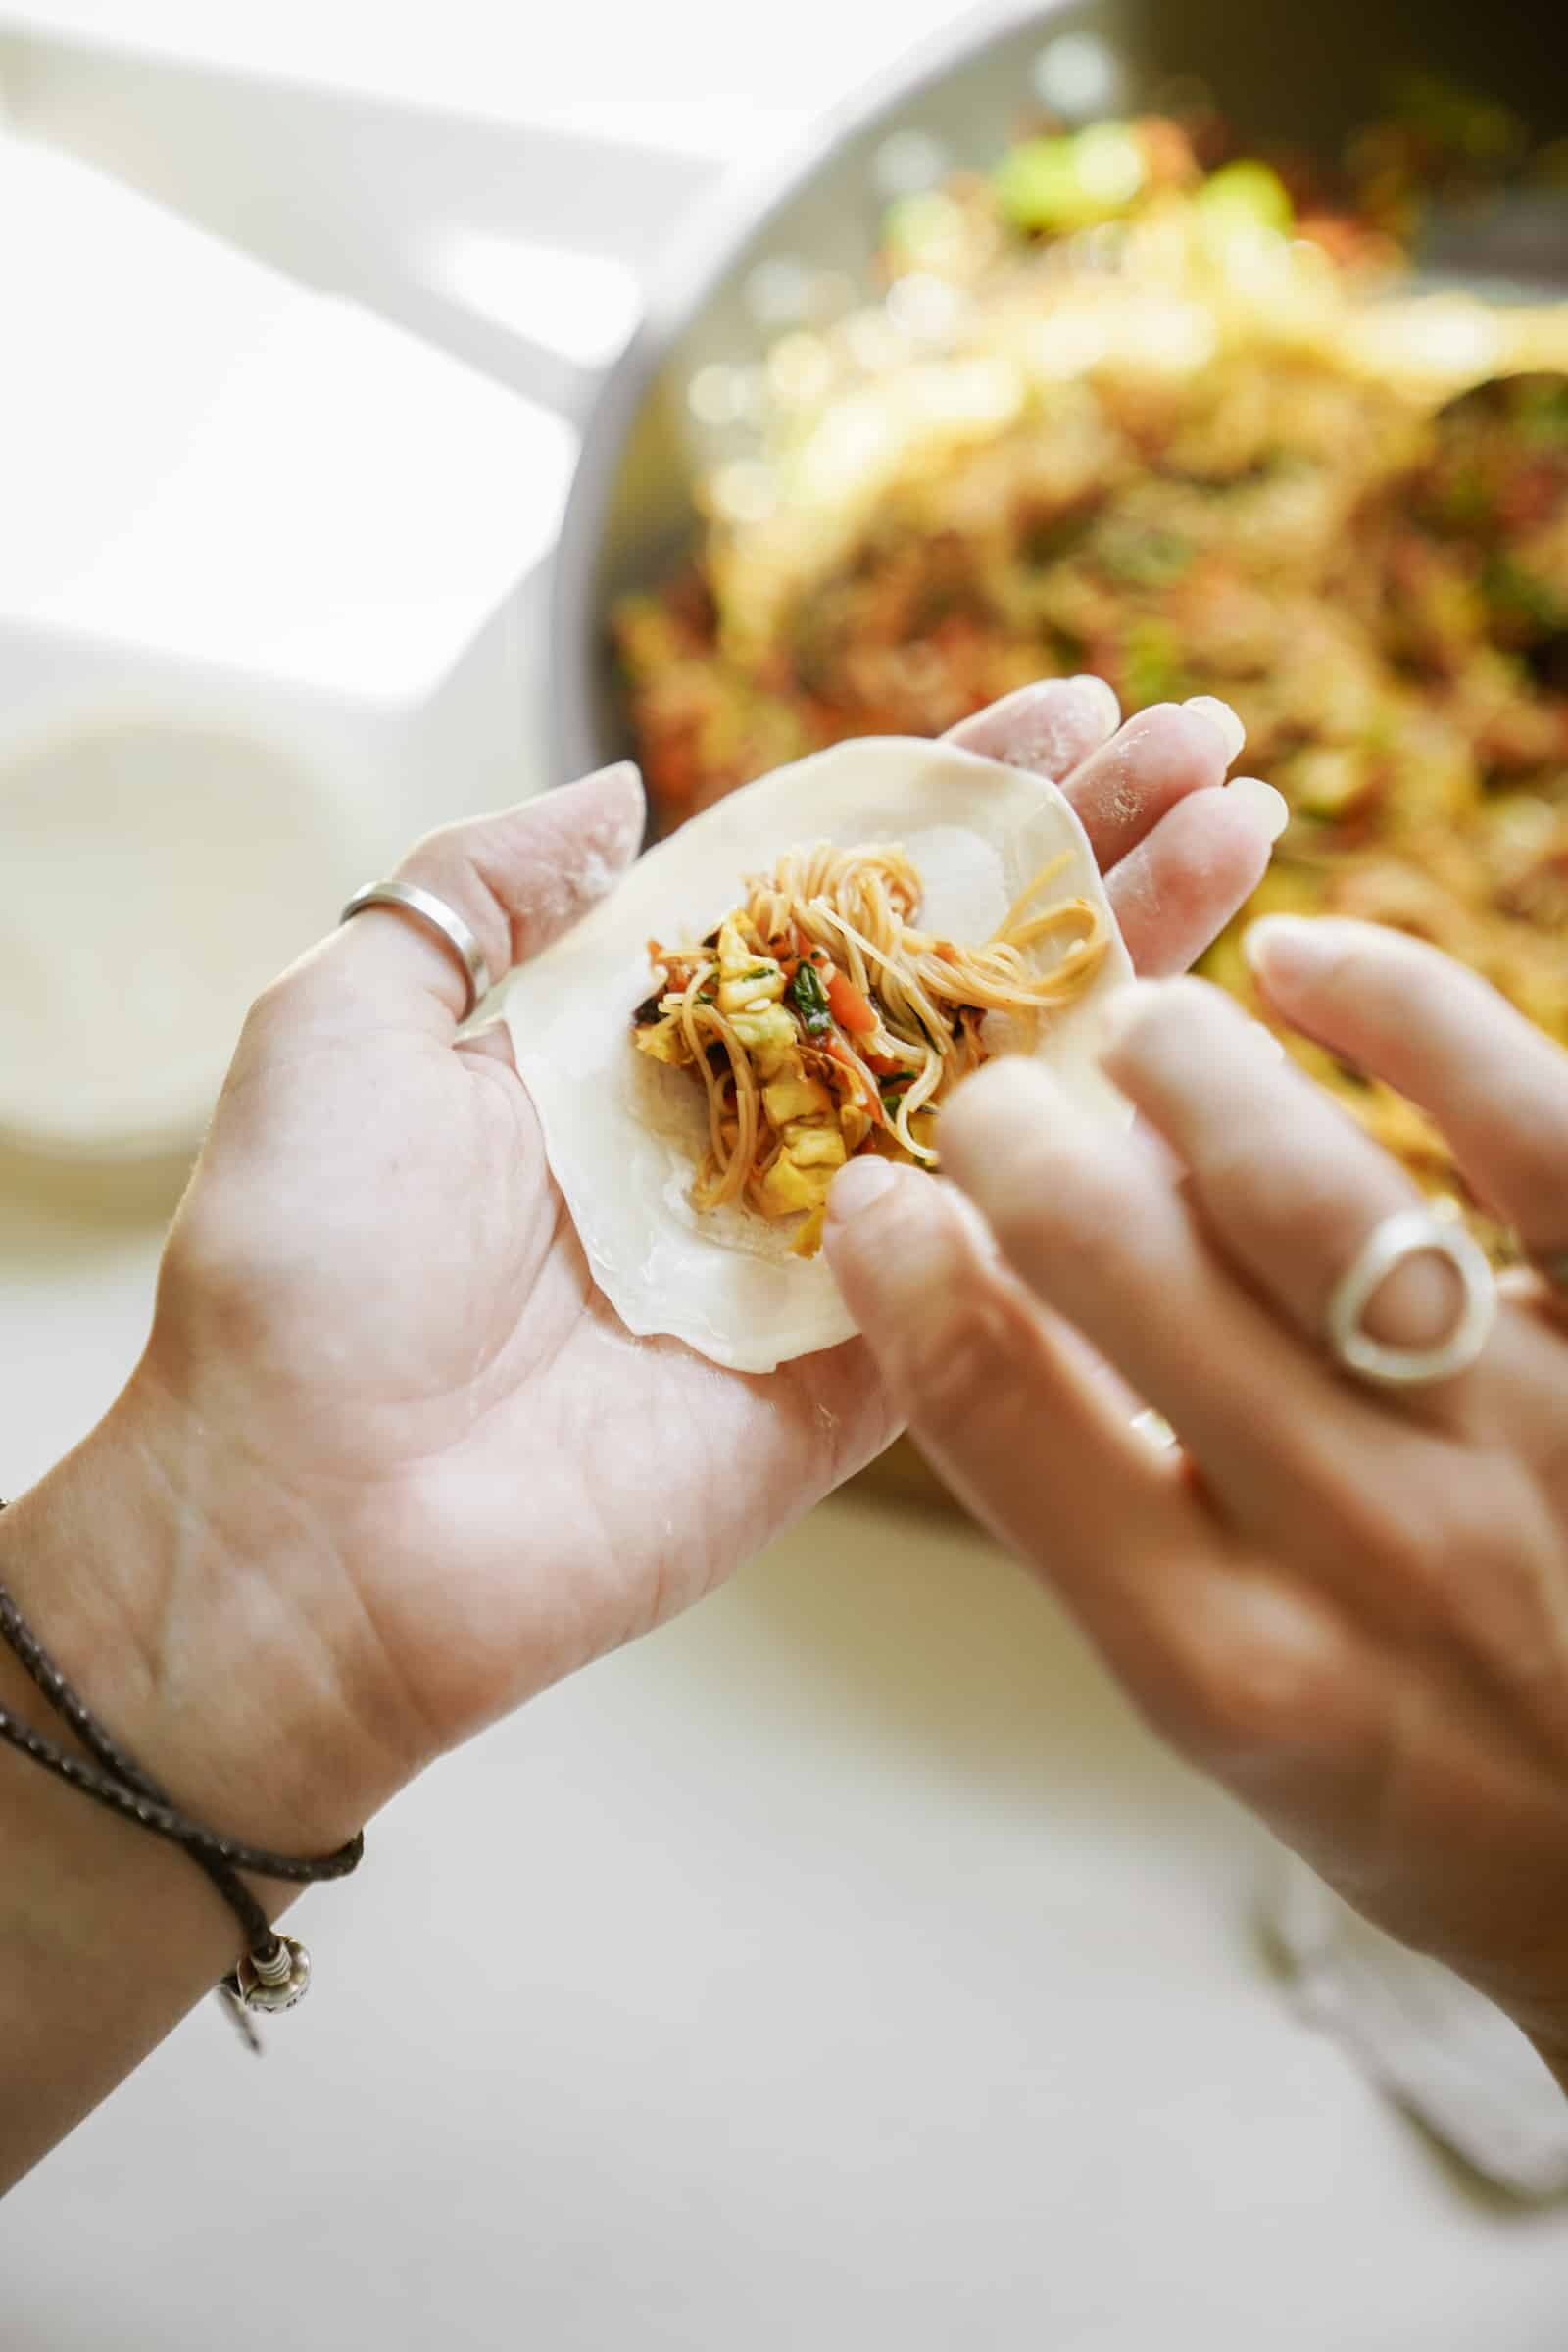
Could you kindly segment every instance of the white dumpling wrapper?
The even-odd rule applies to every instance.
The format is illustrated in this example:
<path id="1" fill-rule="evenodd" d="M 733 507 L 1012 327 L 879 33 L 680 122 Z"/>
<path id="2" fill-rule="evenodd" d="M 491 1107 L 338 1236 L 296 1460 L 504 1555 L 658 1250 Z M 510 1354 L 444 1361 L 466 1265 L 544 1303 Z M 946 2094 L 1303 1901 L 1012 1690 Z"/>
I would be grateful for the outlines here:
<path id="1" fill-rule="evenodd" d="M 941 742 L 881 738 L 851 741 L 785 767 L 722 799 L 649 851 L 576 928 L 513 975 L 504 1004 L 518 1068 L 540 1117 L 549 1160 L 599 1285 L 630 1333 L 673 1335 L 718 1364 L 755 1374 L 846 1340 L 856 1329 L 825 1259 L 790 1253 L 799 1219 L 772 1222 L 736 1207 L 700 1219 L 688 1199 L 707 1140 L 706 1095 L 690 1076 L 634 1051 L 629 1015 L 652 988 L 647 941 L 698 941 L 740 902 L 746 877 L 768 871 L 786 850 L 815 843 L 902 845 L 922 877 L 919 927 L 969 945 L 989 939 L 1028 881 L 1063 851 L 1069 859 L 1041 895 L 1042 906 L 1074 895 L 1097 901 L 1111 931 L 1110 949 L 1093 982 L 1067 1008 L 1043 1020 L 1037 1054 L 1088 1112 L 1124 1126 L 1132 1112 L 1097 1066 L 1106 1003 L 1133 975 L 1087 836 L 1060 790 L 1038 776 Z M 1045 967 L 1059 952 L 1049 938 L 1037 950 Z"/>

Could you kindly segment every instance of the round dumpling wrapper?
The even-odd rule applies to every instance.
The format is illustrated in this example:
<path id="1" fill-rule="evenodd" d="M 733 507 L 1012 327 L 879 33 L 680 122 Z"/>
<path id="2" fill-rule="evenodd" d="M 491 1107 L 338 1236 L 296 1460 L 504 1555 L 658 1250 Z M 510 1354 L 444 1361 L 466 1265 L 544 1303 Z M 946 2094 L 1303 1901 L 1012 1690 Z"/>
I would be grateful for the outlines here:
<path id="1" fill-rule="evenodd" d="M 805 1260 L 790 1250 L 798 1221 L 771 1222 L 741 1206 L 699 1217 L 688 1199 L 707 1139 L 706 1097 L 689 1072 L 657 1063 L 632 1047 L 631 1013 L 652 986 L 647 941 L 698 941 L 742 901 L 746 878 L 768 871 L 785 851 L 811 844 L 903 846 L 923 880 L 919 926 L 969 945 L 991 938 L 1019 893 L 1054 857 L 1068 860 L 1041 893 L 1041 906 L 1079 895 L 1101 906 L 1111 945 L 1092 983 L 1066 1007 L 1042 1019 L 1036 1053 L 1087 1111 L 1124 1126 L 1132 1113 L 1097 1066 L 1106 1000 L 1133 976 L 1087 836 L 1060 790 L 1038 776 L 940 742 L 885 738 L 854 740 L 778 770 L 719 801 L 647 853 L 575 929 L 513 975 L 504 1004 L 518 1068 L 541 1119 L 547 1154 L 599 1285 L 632 1334 L 672 1334 L 714 1362 L 753 1374 L 843 1341 L 856 1331 L 824 1255 Z M 1057 953 L 1049 939 L 1036 951 L 1045 969 Z"/>

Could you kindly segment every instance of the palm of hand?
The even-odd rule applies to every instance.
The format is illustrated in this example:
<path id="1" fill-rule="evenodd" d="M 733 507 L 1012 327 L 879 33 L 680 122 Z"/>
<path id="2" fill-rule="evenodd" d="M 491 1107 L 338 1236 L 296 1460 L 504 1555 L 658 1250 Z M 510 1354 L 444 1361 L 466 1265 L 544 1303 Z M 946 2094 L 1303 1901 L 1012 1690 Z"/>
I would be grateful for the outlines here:
<path id="1" fill-rule="evenodd" d="M 865 1348 L 857 1342 L 760 1378 L 724 1372 L 671 1341 L 631 1338 L 598 1293 L 546 1163 L 535 1114 L 503 1045 L 455 1047 L 444 955 L 397 918 L 375 915 L 337 934 L 260 1002 L 250 1021 L 167 1256 L 145 1373 L 192 1428 L 234 1433 L 216 1510 L 265 1526 L 294 1626 L 332 1661 L 369 1656 L 400 1730 L 404 1769 L 451 1745 L 550 1681 L 680 1609 L 890 1440 L 896 1424 Z M 1140 968 L 1180 969 L 1248 894 L 1267 854 L 1256 801 L 1219 793 L 1227 746 L 1210 719 L 1176 710 L 1148 713 L 1106 745 L 1105 704 L 1069 683 L 1031 690 L 968 725 L 967 740 L 1064 775 L 1101 858 Z M 507 817 L 434 838 L 414 856 L 427 883 L 480 917 L 503 826 L 516 900 L 573 823 L 571 793 Z M 542 944 L 517 904 L 508 907 L 514 954 Z"/>
<path id="2" fill-rule="evenodd" d="M 240 1052 L 198 1187 L 183 1213 L 166 1263 L 157 1348 L 177 1332 L 181 1389 L 216 1364 L 224 1383 L 240 1379 L 247 1450 L 309 1527 L 326 1527 L 352 1593 L 322 1590 L 321 1603 L 363 1611 L 417 1706 L 431 1744 L 443 1747 L 541 1686 L 698 1599 L 763 1530 L 780 1528 L 893 1435 L 892 1416 L 863 1348 L 853 1343 L 761 1379 L 725 1372 L 673 1342 L 627 1335 L 597 1289 L 545 1159 L 537 1119 L 520 1082 L 501 1058 L 393 1034 L 332 1042 L 312 1057 L 309 1088 L 292 1058 L 270 1050 L 265 1017 Z M 320 1100 L 336 1106 L 323 1136 Z"/>

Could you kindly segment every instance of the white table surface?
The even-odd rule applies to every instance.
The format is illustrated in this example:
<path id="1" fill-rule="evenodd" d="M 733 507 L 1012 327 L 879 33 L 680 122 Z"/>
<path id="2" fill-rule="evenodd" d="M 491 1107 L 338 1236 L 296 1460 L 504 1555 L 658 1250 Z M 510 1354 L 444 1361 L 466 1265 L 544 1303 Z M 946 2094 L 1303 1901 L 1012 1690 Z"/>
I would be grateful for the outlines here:
<path id="1" fill-rule="evenodd" d="M 10 2352 L 320 2352 L 534 2346 L 541 2352 L 827 2352 L 896 2341 L 904 2352 L 1038 2345 L 1056 2351 L 1553 2352 L 1564 2343 L 1568 2216 L 1516 2213 L 1473 2195 L 1326 2044 L 1295 2024 L 1255 1951 L 1250 1923 L 1270 1852 L 1238 1812 L 1157 1749 L 1046 1601 L 978 1538 L 844 1501 L 825 1507 L 697 1614 L 559 1689 L 427 1777 L 374 1825 L 361 1875 L 304 1903 L 318 1983 L 256 2065 L 209 2004 L 0 2211 L 0 2340 Z M 117 1202 L 0 1168 L 0 1327 L 6 1335 L 5 1473 L 14 1487 L 43 1468 L 108 1400 L 144 1333 L 167 1192 Z"/>
<path id="2" fill-rule="evenodd" d="M 1476 2195 L 1366 2087 L 1336 2049 L 1298 2029 L 1257 1956 L 1250 1924 L 1270 1849 L 1236 1810 L 1159 1751 L 1049 1606 L 978 1538 L 845 1501 L 823 1509 L 695 1616 L 563 1687 L 428 1777 L 375 1825 L 361 1876 L 305 1903 L 318 1984 L 257 2066 L 205 2009 L 0 2210 L 0 2344 L 8 2352 L 328 2352 L 374 2343 L 381 2352 L 822 2352 L 1043 2346 L 1050 2352 L 1559 2352 L 1568 2335 L 1568 2216 L 1518 2213 Z M 173 1179 L 68 1180 L 0 1161 L 0 1493 L 36 1476 L 106 1405 L 141 1344 Z M 347 7 L 194 8 L 177 0 L 53 0 L 22 14 L 133 41 L 266 47 L 269 69 L 348 75 Z M 453 0 L 441 11 L 379 10 L 381 78 L 440 73 L 482 96 L 485 10 Z M 840 26 L 851 79 L 891 19 L 809 4 L 760 107 L 806 105 L 813 40 Z M 739 13 L 679 0 L 612 61 L 674 86 L 668 54 L 707 28 L 741 80 Z M 632 106 L 636 85 L 591 65 L 582 10 L 541 54 L 561 106 Z M 909 30 L 953 13 L 924 0 Z"/>

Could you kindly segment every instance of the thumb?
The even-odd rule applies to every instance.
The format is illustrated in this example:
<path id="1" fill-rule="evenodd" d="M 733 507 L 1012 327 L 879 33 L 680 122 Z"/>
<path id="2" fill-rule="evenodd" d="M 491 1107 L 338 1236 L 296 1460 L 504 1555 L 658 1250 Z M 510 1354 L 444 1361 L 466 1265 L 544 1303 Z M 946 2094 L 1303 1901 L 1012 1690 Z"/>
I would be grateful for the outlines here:
<path id="1" fill-rule="evenodd" d="M 453 824 L 424 836 L 399 864 L 394 878 L 429 891 L 466 923 L 478 942 L 493 985 L 569 927 L 612 887 L 640 848 L 645 820 L 644 791 L 637 767 L 625 760 L 498 814 Z M 309 955 L 290 978 L 291 993 L 328 990 L 338 1012 L 360 1008 L 382 1025 L 402 1018 L 450 1037 L 468 1001 L 468 980 L 456 949 L 422 918 L 397 906 L 371 906 L 343 925 Z"/>

